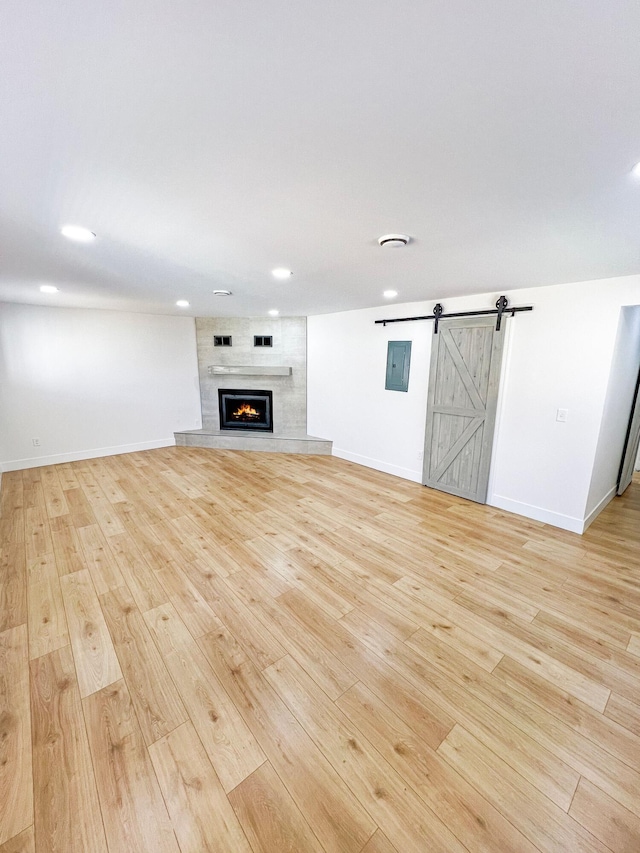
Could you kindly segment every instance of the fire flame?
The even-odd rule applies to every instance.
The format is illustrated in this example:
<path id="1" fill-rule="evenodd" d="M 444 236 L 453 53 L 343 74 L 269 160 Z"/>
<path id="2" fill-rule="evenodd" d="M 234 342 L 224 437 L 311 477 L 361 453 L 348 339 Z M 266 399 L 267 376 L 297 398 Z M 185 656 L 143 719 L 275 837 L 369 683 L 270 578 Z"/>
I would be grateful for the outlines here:
<path id="1" fill-rule="evenodd" d="M 233 413 L 233 417 L 240 417 L 244 415 L 247 416 L 255 417 L 259 416 L 259 412 L 253 408 L 248 404 L 244 403 Z"/>

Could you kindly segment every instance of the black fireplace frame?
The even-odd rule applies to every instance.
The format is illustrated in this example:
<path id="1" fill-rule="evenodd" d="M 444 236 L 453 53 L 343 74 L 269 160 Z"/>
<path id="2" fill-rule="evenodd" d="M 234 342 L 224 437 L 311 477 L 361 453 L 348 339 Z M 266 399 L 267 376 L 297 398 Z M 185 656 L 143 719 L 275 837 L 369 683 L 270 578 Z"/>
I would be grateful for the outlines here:
<path id="1" fill-rule="evenodd" d="M 220 426 L 221 430 L 252 432 L 273 432 L 273 414 L 272 391 L 268 390 L 244 389 L 226 389 L 218 388 Z M 225 402 L 230 400 L 259 401 L 266 404 L 266 424 L 254 422 L 232 421 L 225 418 Z"/>

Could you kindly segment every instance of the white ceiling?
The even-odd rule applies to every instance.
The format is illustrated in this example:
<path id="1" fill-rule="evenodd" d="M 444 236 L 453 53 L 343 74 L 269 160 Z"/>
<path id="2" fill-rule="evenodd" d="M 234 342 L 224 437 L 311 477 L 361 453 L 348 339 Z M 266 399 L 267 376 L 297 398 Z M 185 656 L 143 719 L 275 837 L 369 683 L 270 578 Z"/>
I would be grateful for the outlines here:
<path id="1" fill-rule="evenodd" d="M 284 314 L 307 314 L 380 305 L 384 288 L 396 288 L 402 301 L 640 273 L 640 183 L 628 174 L 640 155 L 640 4 L 635 0 L 322 0 L 181 0 L 112 0 L 93 4 L 82 0 L 3 0 L 0 19 L 0 300 L 174 313 L 176 298 L 188 298 L 194 315 L 249 315 L 277 308 Z M 92 245 L 71 244 L 58 234 L 67 222 L 88 226 L 99 235 Z M 413 237 L 403 250 L 379 249 L 376 237 L 397 230 Z M 282 284 L 269 275 L 275 265 L 293 268 L 294 278 Z M 41 283 L 55 283 L 62 292 L 48 297 L 37 290 Z M 213 297 L 214 287 L 233 290 L 233 298 Z"/>

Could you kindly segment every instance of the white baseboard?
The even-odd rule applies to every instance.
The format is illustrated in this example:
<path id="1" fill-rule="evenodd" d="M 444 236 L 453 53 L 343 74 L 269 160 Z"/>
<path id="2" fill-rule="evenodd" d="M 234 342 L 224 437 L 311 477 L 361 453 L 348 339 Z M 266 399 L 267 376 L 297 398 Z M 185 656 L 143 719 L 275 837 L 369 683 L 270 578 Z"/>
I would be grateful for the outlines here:
<path id="1" fill-rule="evenodd" d="M 368 457 L 342 450 L 333 446 L 332 455 L 364 466 L 400 477 L 414 482 L 421 483 L 422 479 L 422 472 L 393 465 Z"/>
<path id="2" fill-rule="evenodd" d="M 46 466 L 95 458 L 171 446 L 175 446 L 175 439 L 173 437 L 137 443 L 101 448 L 23 459 L 7 461 L 0 463 L 0 471 L 6 472 Z"/>
<path id="3" fill-rule="evenodd" d="M 583 519 L 554 512 L 546 509 L 493 494 L 488 501 L 489 505 L 548 524 L 575 533 L 582 534 L 586 526 Z"/>
<path id="4" fill-rule="evenodd" d="M 585 517 L 583 531 L 589 526 L 615 496 L 616 495 L 617 487 L 613 486 L 598 503 L 594 509 Z"/>

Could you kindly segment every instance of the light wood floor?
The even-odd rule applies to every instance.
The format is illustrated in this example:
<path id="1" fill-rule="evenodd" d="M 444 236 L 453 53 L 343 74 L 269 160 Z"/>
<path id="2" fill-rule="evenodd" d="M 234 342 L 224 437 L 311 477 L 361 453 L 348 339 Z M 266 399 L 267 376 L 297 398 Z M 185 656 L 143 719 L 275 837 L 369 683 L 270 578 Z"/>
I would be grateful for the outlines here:
<path id="1" fill-rule="evenodd" d="M 536 853 L 638 853 L 640 849 L 640 481 L 610 505 L 583 538 L 332 458 L 172 448 L 6 474 L 2 478 L 0 624 L 0 853 L 165 853 L 287 853 L 438 853 Z"/>

